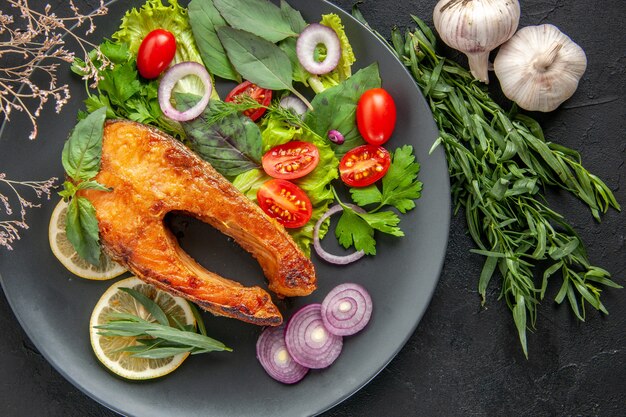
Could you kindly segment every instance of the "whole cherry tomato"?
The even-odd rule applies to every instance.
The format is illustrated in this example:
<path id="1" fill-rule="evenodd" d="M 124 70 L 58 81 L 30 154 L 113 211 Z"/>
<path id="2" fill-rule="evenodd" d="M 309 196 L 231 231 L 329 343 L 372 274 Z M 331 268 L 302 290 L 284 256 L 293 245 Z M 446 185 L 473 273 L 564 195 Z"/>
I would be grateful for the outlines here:
<path id="1" fill-rule="evenodd" d="M 311 143 L 299 141 L 291 141 L 275 147 L 266 152 L 262 159 L 263 168 L 267 174 L 275 178 L 290 179 L 294 179 L 302 177 L 308 174 L 318 165 L 320 158 L 319 151 L 315 145 Z"/>
<path id="2" fill-rule="evenodd" d="M 248 95 L 262 105 L 267 106 L 270 104 L 272 97 L 272 90 L 262 88 L 248 81 L 244 81 L 244 82 L 235 87 L 225 98 L 225 102 L 237 102 L 239 96 Z M 266 112 L 266 108 L 253 108 L 243 112 L 244 115 L 255 121 L 261 117 Z"/>
<path id="3" fill-rule="evenodd" d="M 176 50 L 176 41 L 173 34 L 163 29 L 157 29 L 150 32 L 143 40 L 139 48 L 137 58 L 137 67 L 141 76 L 147 79 L 153 79 L 158 77 L 169 65 L 175 56 Z"/>
<path id="4" fill-rule="evenodd" d="M 367 143 L 374 145 L 382 145 L 389 139 L 395 127 L 396 119 L 396 108 L 394 100 L 388 92 L 381 88 L 375 88 L 367 91 L 361 96 L 357 105 L 357 125 L 360 133 Z"/>
<path id="5" fill-rule="evenodd" d="M 390 155 L 388 151 L 382 147 L 368 144 L 356 147 L 346 153 L 340 161 L 340 173 L 342 181 L 346 184 L 353 187 L 364 187 L 374 183 L 385 175 L 389 168 L 391 161 Z"/>
<path id="6" fill-rule="evenodd" d="M 274 179 L 266 182 L 261 186 L 257 193 L 257 201 L 262 210 L 269 216 L 275 219 L 280 223 L 287 228 L 297 228 L 303 226 L 310 220 L 312 213 L 312 205 L 306 193 L 296 185 L 289 181 L 278 179 Z"/>

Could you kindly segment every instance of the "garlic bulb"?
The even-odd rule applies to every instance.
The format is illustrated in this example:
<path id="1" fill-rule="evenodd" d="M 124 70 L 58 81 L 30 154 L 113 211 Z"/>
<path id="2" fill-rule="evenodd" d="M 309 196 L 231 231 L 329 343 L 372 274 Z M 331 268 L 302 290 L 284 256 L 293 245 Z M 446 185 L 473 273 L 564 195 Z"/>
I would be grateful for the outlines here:
<path id="1" fill-rule="evenodd" d="M 586 69 L 587 62 L 585 52 L 566 35 L 553 25 L 546 24 L 542 25 L 526 27 L 522 29 L 504 45 L 500 49 L 494 63 L 494 68 L 501 85 L 504 94 L 525 110 L 548 112 L 556 109 L 559 105 L 572 96 L 578 87 L 578 83 Z"/>
<path id="2" fill-rule="evenodd" d="M 518 27 L 520 15 L 520 6 L 518 0 L 440 0 L 435 7 L 433 18 L 435 27 L 443 41 L 449 46 L 466 54 L 468 58 L 471 73 L 474 77 L 483 82 L 488 83 L 489 52 L 494 49 L 512 37 Z"/>

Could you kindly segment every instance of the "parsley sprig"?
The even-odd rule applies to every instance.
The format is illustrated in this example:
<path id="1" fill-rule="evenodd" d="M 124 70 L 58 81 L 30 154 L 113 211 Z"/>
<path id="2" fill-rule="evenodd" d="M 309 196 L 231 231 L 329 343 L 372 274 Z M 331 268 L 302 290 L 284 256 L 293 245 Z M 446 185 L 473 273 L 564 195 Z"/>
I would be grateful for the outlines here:
<path id="1" fill-rule="evenodd" d="M 339 243 L 346 248 L 353 246 L 357 250 L 362 250 L 369 255 L 376 255 L 375 231 L 398 237 L 404 236 L 404 232 L 399 228 L 400 218 L 396 212 L 392 210 L 380 211 L 386 207 L 392 207 L 404 214 L 415 207 L 415 200 L 421 196 L 422 184 L 417 178 L 421 166 L 415 160 L 412 146 L 406 145 L 395 150 L 392 156 L 391 164 L 388 171 L 382 180 L 380 189 L 376 184 L 361 188 L 351 188 L 350 192 L 354 202 L 361 207 L 375 206 L 367 212 L 362 213 L 343 203 L 335 193 L 336 200 L 342 205 L 343 211 L 335 230 Z"/>

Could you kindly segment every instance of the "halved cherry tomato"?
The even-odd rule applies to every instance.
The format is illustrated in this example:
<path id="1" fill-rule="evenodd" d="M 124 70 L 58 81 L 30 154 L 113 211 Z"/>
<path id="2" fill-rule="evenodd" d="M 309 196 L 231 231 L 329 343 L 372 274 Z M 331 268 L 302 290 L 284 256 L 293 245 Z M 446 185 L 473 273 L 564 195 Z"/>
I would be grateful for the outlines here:
<path id="1" fill-rule="evenodd" d="M 308 197 L 303 190 L 294 184 L 288 181 L 280 179 L 273 179 L 263 184 L 257 192 L 257 200 L 261 208 L 266 214 L 275 219 L 280 223 L 287 228 L 297 228 L 303 226 L 310 220 L 312 213 L 312 205 Z"/>
<path id="2" fill-rule="evenodd" d="M 274 178 L 289 179 L 294 179 L 302 177 L 309 173 L 318 165 L 320 157 L 318 148 L 314 144 L 300 141 L 291 141 L 273 148 L 266 152 L 262 159 L 263 168 L 267 174 Z"/>
<path id="3" fill-rule="evenodd" d="M 353 187 L 363 187 L 374 183 L 385 175 L 390 166 L 391 160 L 389 152 L 382 147 L 366 144 L 355 148 L 347 152 L 340 161 L 340 173 L 342 181 L 346 184 Z"/>
<path id="4" fill-rule="evenodd" d="M 137 58 L 137 67 L 141 76 L 148 79 L 153 79 L 157 77 L 168 67 L 175 55 L 176 51 L 176 41 L 173 34 L 163 29 L 157 29 L 150 32 L 143 40 L 139 48 Z"/>
<path id="5" fill-rule="evenodd" d="M 361 96 L 358 103 L 356 112 L 358 129 L 367 143 L 374 145 L 382 145 L 389 139 L 392 134 L 395 127 L 396 119 L 396 108 L 394 100 L 388 92 L 381 88 L 375 88 L 367 91 Z"/>
<path id="6" fill-rule="evenodd" d="M 227 96 L 225 99 L 226 102 L 236 102 L 238 97 L 244 95 L 248 95 L 262 105 L 267 106 L 270 104 L 272 97 L 272 90 L 262 88 L 248 81 L 244 81 L 244 82 L 235 87 Z M 265 107 L 264 108 L 250 109 L 243 112 L 244 115 L 247 116 L 254 121 L 258 120 L 266 111 Z"/>

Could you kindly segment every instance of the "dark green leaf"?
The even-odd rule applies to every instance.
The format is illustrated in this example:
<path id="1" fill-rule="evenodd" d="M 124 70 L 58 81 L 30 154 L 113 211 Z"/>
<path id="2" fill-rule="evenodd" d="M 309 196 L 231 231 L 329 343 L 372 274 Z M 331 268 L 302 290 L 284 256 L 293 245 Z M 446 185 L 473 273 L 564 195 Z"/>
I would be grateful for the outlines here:
<path id="1" fill-rule="evenodd" d="M 84 119 L 79 121 L 71 133 L 63 148 L 62 157 L 63 166 L 68 176 L 76 181 L 81 180 L 87 180 L 93 178 L 99 172 L 102 149 L 102 144 L 103 126 L 106 115 L 106 109 L 102 108 L 95 111 Z"/>
<path id="2" fill-rule="evenodd" d="M 182 124 L 191 148 L 214 167 L 220 173 L 228 177 L 232 177 L 247 171 L 260 167 L 262 144 L 261 134 L 258 126 L 247 117 L 239 114 L 232 114 L 213 124 L 208 124 L 207 121 L 216 105 L 212 101 L 202 115 L 197 118 Z M 182 109 L 188 109 L 196 103 L 199 97 L 188 94 L 176 94 L 177 105 Z"/>
<path id="3" fill-rule="evenodd" d="M 305 122 L 316 134 L 322 137 L 327 137 L 328 130 L 338 130 L 346 138 L 344 144 L 335 148 L 336 153 L 341 155 L 356 146 L 364 143 L 356 125 L 356 109 L 358 100 L 365 91 L 382 86 L 377 63 L 374 63 L 358 72 L 337 86 L 329 88 L 316 95 L 312 102 L 315 111 L 306 113 Z"/>
<path id="4" fill-rule="evenodd" d="M 73 197 L 69 203 L 66 220 L 66 233 L 68 239 L 78 254 L 84 259 L 96 266 L 100 265 L 101 261 L 101 252 L 99 244 L 99 232 L 95 209 L 89 200 L 83 197 Z"/>
<path id="5" fill-rule="evenodd" d="M 244 78 L 261 87 L 276 90 L 293 90 L 292 83 L 292 67 L 288 56 L 275 44 L 249 32 L 224 26 L 217 29 L 218 35 L 234 67 Z"/>
<path id="6" fill-rule="evenodd" d="M 291 20 L 286 20 L 280 8 L 266 0 L 214 0 L 215 6 L 224 18 L 233 28 L 247 31 L 255 34 L 271 43 L 275 43 L 288 37 L 298 35 L 291 29 Z M 249 79 L 247 76 L 240 71 L 245 78 Z M 237 64 L 233 61 L 236 68 Z M 225 45 L 227 50 L 230 49 Z"/>
<path id="7" fill-rule="evenodd" d="M 478 288 L 479 293 L 482 299 L 482 303 L 484 306 L 486 295 L 486 290 L 491 279 L 495 271 L 499 258 L 492 256 L 488 256 L 486 259 L 482 269 L 479 281 Z"/>
<path id="8" fill-rule="evenodd" d="M 241 78 L 230 62 L 222 45 L 217 35 L 217 28 L 226 25 L 226 22 L 215 7 L 212 0 L 192 0 L 188 7 L 188 15 L 193 34 L 204 63 L 212 74 L 223 78 L 236 81 L 241 83 Z"/>
<path id="9" fill-rule="evenodd" d="M 303 18 L 300 12 L 289 5 L 285 0 L 280 0 L 280 8 L 283 19 L 289 23 L 291 30 L 297 34 L 301 33 L 307 26 L 307 22 Z"/>
<path id="10" fill-rule="evenodd" d="M 84 181 L 80 183 L 76 189 L 77 190 L 84 190 L 89 189 L 103 191 L 109 192 L 113 190 L 112 189 L 101 184 L 94 180 L 90 180 L 88 181 Z"/>
<path id="11" fill-rule="evenodd" d="M 195 304 L 191 303 L 189 303 L 189 305 L 196 321 L 197 326 L 199 331 L 201 335 L 207 336 L 206 328 L 202 317 L 198 309 Z"/>

